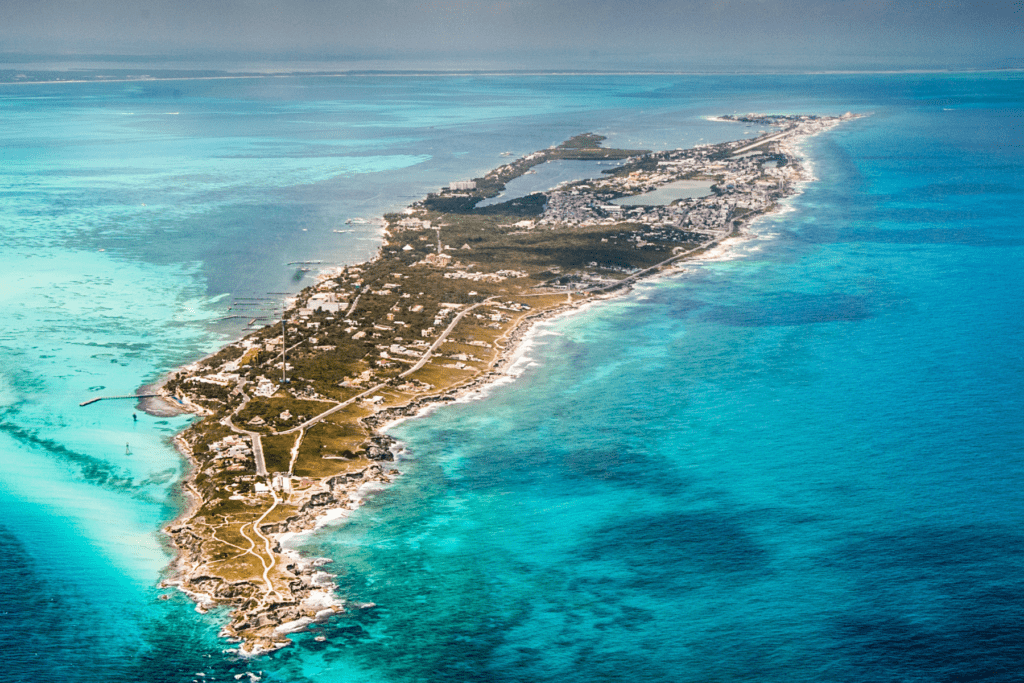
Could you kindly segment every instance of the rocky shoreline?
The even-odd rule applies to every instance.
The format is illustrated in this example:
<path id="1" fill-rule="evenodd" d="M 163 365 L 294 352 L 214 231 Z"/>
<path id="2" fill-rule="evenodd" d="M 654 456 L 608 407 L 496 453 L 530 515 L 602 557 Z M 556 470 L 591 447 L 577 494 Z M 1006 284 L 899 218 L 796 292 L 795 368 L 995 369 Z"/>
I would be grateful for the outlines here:
<path id="1" fill-rule="evenodd" d="M 241 645 L 234 651 L 244 656 L 253 656 L 290 645 L 285 635 L 304 630 L 313 624 L 321 624 L 334 616 L 344 613 L 349 606 L 337 596 L 332 576 L 322 569 L 330 561 L 323 558 L 308 559 L 282 549 L 279 536 L 313 530 L 328 513 L 339 510 L 355 510 L 361 503 L 360 489 L 369 484 L 390 484 L 398 473 L 375 462 L 359 472 L 331 478 L 306 497 L 297 514 L 282 521 L 260 526 L 260 531 L 273 540 L 273 551 L 287 558 L 287 564 L 280 570 L 288 575 L 287 590 L 277 590 L 274 599 L 261 600 L 261 587 L 250 580 L 231 582 L 203 573 L 201 569 L 206 560 L 202 548 L 203 538 L 186 520 L 173 523 L 164 529 L 179 554 L 171 575 L 160 586 L 178 588 L 197 602 L 197 611 L 204 612 L 216 606 L 234 607 L 231 623 L 223 628 L 220 635 Z M 198 506 L 198 501 L 178 519 L 187 520 Z M 191 500 L 197 496 L 187 480 L 183 485 Z"/>
<path id="2" fill-rule="evenodd" d="M 767 214 L 768 209 L 725 218 L 717 235 L 700 246 L 675 255 L 611 284 L 588 284 L 575 299 L 572 290 L 519 295 L 545 297 L 535 310 L 522 314 L 488 345 L 495 355 L 466 378 L 410 398 L 371 407 L 366 415 L 354 418 L 365 435 L 359 468 L 319 478 L 303 477 L 300 487 L 292 489 L 292 472 L 306 431 L 329 414 L 358 400 L 369 399 L 384 383 L 362 392 L 314 419 L 290 429 L 263 432 L 267 440 L 296 432 L 287 487 L 275 480 L 272 488 L 256 482 L 255 494 L 272 496 L 274 502 L 264 511 L 251 487 L 220 502 L 231 503 L 229 512 L 208 511 L 202 518 L 198 512 L 211 501 L 205 500 L 196 479 L 211 472 L 211 462 L 222 456 L 200 459 L 194 447 L 201 443 L 204 449 L 213 450 L 206 435 L 179 435 L 174 442 L 189 464 L 189 473 L 181 485 L 188 502 L 181 515 L 164 529 L 178 553 L 172 573 L 161 585 L 182 590 L 195 600 L 201 612 L 218 605 L 232 608 L 231 621 L 220 634 L 238 644 L 237 654 L 252 656 L 290 645 L 287 635 L 308 629 L 354 608 L 337 597 L 335 580 L 322 568 L 329 560 L 304 558 L 282 547 L 282 538 L 311 530 L 340 511 L 357 510 L 367 487 L 390 485 L 401 472 L 386 463 L 394 461 L 398 443 L 386 433 L 389 427 L 439 405 L 454 402 L 509 377 L 508 369 L 537 324 L 589 304 L 621 296 L 639 281 L 671 272 L 680 258 L 691 258 L 713 247 L 722 248 L 752 220 Z M 174 385 L 170 377 L 138 393 L 157 393 L 160 397 L 140 399 L 139 409 L 160 416 L 190 412 L 206 416 L 218 414 L 181 390 L 181 370 Z M 236 390 L 245 400 L 214 425 L 229 436 L 219 439 L 247 457 L 256 456 L 257 470 L 262 457 L 261 434 L 237 427 L 231 422 L 250 400 L 241 383 Z M 397 380 L 421 367 L 464 315 L 498 297 L 494 296 L 463 310 L 416 365 Z M 791 180 L 804 181 L 808 179 L 792 146 L 785 149 Z M 225 562 L 248 561 L 252 569 L 231 574 L 221 567 Z M 828 129 L 838 118 L 825 121 L 811 132 L 787 137 L 785 143 Z M 358 273 L 385 259 L 383 245 L 374 259 L 355 269 Z M 212 378 L 227 376 L 224 370 L 234 360 L 220 361 Z M 370 294 L 387 295 L 398 285 L 389 283 Z M 300 302 L 296 302 L 283 316 L 295 318 Z M 238 351 L 244 361 L 258 346 Z M 202 379 L 194 369 L 202 365 L 197 361 L 187 379 Z M 347 312 L 351 318 L 362 293 Z M 391 345 L 390 352 L 399 354 L 404 347 Z M 798 191 L 792 183 L 790 191 L 779 196 L 790 196 Z M 430 222 L 408 219 L 429 229 Z M 381 353 L 379 358 L 390 363 L 389 353 Z M 207 358 L 221 358 L 223 349 Z M 376 330 L 392 329 L 378 324 Z"/>
<path id="3" fill-rule="evenodd" d="M 160 586 L 178 588 L 197 602 L 197 611 L 204 612 L 218 605 L 233 607 L 232 622 L 222 629 L 221 636 L 241 646 L 228 650 L 249 657 L 273 651 L 292 644 L 284 635 L 300 632 L 342 614 L 353 607 L 334 596 L 337 586 L 323 568 L 331 562 L 325 558 L 303 558 L 292 551 L 287 569 L 291 574 L 291 599 L 268 603 L 252 603 L 257 590 L 251 581 L 228 582 L 196 572 L 203 558 L 199 546 L 202 540 L 187 522 L 203 502 L 191 482 L 199 464 L 186 441 L 177 436 L 173 443 L 190 464 L 190 473 L 180 485 L 190 504 L 173 523 L 163 529 L 179 552 L 172 574 Z M 490 370 L 466 383 L 435 394 L 419 397 L 403 405 L 383 409 L 358 421 L 372 432 L 368 453 L 375 461 L 394 461 L 398 442 L 385 432 L 397 422 L 419 416 L 426 410 L 456 402 L 509 376 L 504 372 L 536 326 L 556 317 L 576 312 L 585 306 L 625 295 L 632 289 L 630 285 L 604 295 L 599 299 L 581 299 L 542 310 L 527 316 L 509 332 L 500 354 Z M 360 471 L 328 478 L 309 491 L 297 514 L 279 522 L 260 525 L 259 530 L 274 541 L 273 551 L 283 553 L 279 536 L 313 531 L 340 510 L 353 511 L 361 505 L 360 489 L 369 484 L 389 485 L 402 473 L 395 469 L 385 469 L 381 462 L 375 462 Z M 147 390 L 164 391 L 164 396 L 140 401 L 139 409 L 162 417 L 167 406 L 175 408 L 180 406 L 161 384 L 146 386 Z M 240 632 L 255 629 L 265 631 L 265 636 L 247 641 Z M 358 604 L 355 609 L 370 609 L 376 605 Z M 181 407 L 176 414 L 188 411 Z"/>
<path id="4" fill-rule="evenodd" d="M 403 405 L 383 409 L 359 421 L 372 432 L 368 453 L 377 461 L 356 472 L 335 476 L 325 480 L 306 493 L 297 513 L 282 521 L 260 525 L 259 530 L 273 541 L 274 553 L 288 553 L 289 563 L 284 567 L 290 574 L 288 598 L 272 602 L 257 602 L 259 588 L 250 581 L 227 582 L 200 572 L 204 560 L 201 545 L 204 540 L 188 522 L 203 501 L 193 484 L 195 473 L 201 465 L 188 442 L 179 435 L 174 440 L 176 448 L 189 464 L 189 473 L 180 485 L 188 505 L 174 521 L 163 529 L 178 553 L 170 575 L 160 586 L 179 589 L 196 602 L 196 610 L 202 613 L 217 606 L 233 607 L 232 621 L 221 630 L 220 636 L 240 646 L 228 650 L 249 658 L 291 645 L 285 635 L 299 632 L 343 614 L 353 607 L 335 596 L 337 587 L 332 578 L 323 568 L 331 562 L 325 558 L 306 558 L 282 549 L 280 537 L 314 530 L 338 512 L 356 510 L 362 502 L 361 491 L 368 484 L 389 485 L 402 473 L 396 469 L 384 467 L 383 462 L 394 461 L 398 442 L 386 433 L 387 429 L 402 420 L 417 417 L 430 408 L 455 402 L 509 376 L 499 370 L 508 366 L 536 324 L 580 309 L 595 300 L 580 300 L 539 311 L 526 317 L 508 333 L 508 338 L 490 371 L 466 383 L 436 394 L 419 397 Z M 168 406 L 179 414 L 188 411 L 165 391 L 165 382 L 145 386 L 146 392 L 163 392 L 163 396 L 139 400 L 139 409 L 156 416 L 165 416 Z M 263 631 L 262 637 L 245 639 L 242 631 Z M 605 300 L 628 293 L 629 287 L 604 296 Z M 358 604 L 355 609 L 370 609 L 376 605 Z"/>

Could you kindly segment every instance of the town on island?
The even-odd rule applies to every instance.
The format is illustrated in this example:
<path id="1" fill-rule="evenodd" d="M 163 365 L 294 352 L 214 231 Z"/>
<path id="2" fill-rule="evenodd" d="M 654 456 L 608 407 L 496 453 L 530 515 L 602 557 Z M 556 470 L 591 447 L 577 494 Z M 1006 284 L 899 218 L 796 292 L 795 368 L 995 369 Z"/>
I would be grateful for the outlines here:
<path id="1" fill-rule="evenodd" d="M 139 405 L 150 412 L 182 407 L 199 416 L 175 441 L 191 465 L 182 487 L 190 503 L 182 515 L 165 529 L 178 556 L 164 585 L 186 591 L 203 611 L 218 606 L 232 609 L 222 632 L 241 656 L 252 656 L 289 645 L 288 634 L 311 629 L 346 612 L 375 606 L 343 601 L 323 559 L 304 557 L 284 546 L 288 534 L 314 529 L 318 522 L 359 506 L 364 490 L 394 480 L 397 445 L 384 431 L 388 424 L 501 378 L 526 331 L 539 320 L 626 291 L 637 279 L 677 271 L 681 263 L 741 235 L 752 219 L 770 212 L 808 177 L 795 143 L 856 117 L 748 114 L 716 118 L 762 128 L 757 138 L 659 152 L 603 148 L 604 137 L 589 133 L 507 163 L 474 180 L 458 182 L 383 219 L 383 240 L 377 255 L 368 262 L 327 271 L 294 297 L 279 320 L 164 378 Z M 559 160 L 615 161 L 594 178 L 567 182 L 550 190 L 495 203 L 510 182 L 546 162 Z"/>

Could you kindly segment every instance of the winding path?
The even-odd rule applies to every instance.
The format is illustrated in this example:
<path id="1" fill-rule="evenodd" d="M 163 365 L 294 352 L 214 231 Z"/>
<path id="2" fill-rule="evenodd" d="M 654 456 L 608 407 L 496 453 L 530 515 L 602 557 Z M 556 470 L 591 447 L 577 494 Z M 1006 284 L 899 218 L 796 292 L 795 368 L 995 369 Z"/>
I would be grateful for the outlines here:
<path id="1" fill-rule="evenodd" d="M 258 526 L 277 506 L 281 501 L 275 492 L 271 491 L 274 498 L 274 503 L 252 526 L 254 533 L 264 540 L 265 548 L 270 559 L 270 564 L 265 566 L 263 577 L 265 583 L 268 589 L 268 594 L 272 592 L 276 593 L 269 578 L 270 571 L 274 568 L 276 561 L 269 538 L 263 535 L 259 530 Z"/>
<path id="2" fill-rule="evenodd" d="M 265 550 L 270 560 L 269 564 L 264 560 L 263 556 L 252 552 L 255 548 L 255 542 L 245 534 L 244 529 L 251 524 L 243 524 L 239 529 L 239 533 L 250 543 L 251 547 L 249 552 L 257 556 L 264 569 L 262 577 L 267 588 L 267 594 L 277 593 L 272 584 L 269 578 L 269 574 L 276 564 L 276 559 L 271 544 L 270 539 L 262 534 L 259 530 L 259 526 L 263 521 L 277 506 L 281 501 L 275 492 L 271 491 L 274 498 L 274 503 L 265 511 L 261 517 L 251 523 L 252 530 L 254 534 L 264 541 Z"/>

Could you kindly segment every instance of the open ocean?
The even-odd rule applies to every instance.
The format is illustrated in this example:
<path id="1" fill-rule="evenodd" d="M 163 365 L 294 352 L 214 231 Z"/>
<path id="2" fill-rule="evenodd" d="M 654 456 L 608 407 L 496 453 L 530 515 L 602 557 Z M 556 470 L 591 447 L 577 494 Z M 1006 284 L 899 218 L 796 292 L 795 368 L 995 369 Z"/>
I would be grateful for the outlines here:
<path id="1" fill-rule="evenodd" d="M 292 77 L 270 79 L 0 86 L 0 587 L 0 680 L 83 682 L 231 681 L 248 671 L 287 682 L 902 681 L 1020 681 L 1024 651 L 1024 74 L 1008 73 L 719 76 Z M 870 113 L 804 145 L 817 179 L 726 259 L 638 287 L 627 296 L 544 325 L 525 352 L 518 380 L 391 430 L 406 445 L 401 478 L 346 521 L 302 538 L 305 551 L 330 558 L 344 596 L 377 605 L 295 638 L 296 646 L 247 662 L 223 653 L 222 613 L 197 614 L 185 597 L 158 588 L 172 557 L 159 529 L 178 514 L 184 465 L 169 440 L 189 419 L 133 418 L 130 400 L 77 405 L 94 396 L 124 394 L 240 335 L 242 320 L 221 320 L 232 297 L 296 291 L 311 280 L 289 262 L 354 263 L 375 253 L 379 227 L 344 221 L 397 209 L 450 181 L 471 178 L 516 157 L 589 130 L 609 136 L 606 145 L 666 149 L 751 136 L 757 128 L 706 121 L 708 115 L 747 111 L 815 114 Z"/>

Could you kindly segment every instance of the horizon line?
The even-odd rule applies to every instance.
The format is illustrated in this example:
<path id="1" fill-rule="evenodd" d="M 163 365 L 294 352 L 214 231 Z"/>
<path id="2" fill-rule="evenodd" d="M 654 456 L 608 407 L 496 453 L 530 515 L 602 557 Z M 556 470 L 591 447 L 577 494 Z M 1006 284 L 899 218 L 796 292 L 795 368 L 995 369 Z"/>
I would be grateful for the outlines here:
<path id="1" fill-rule="evenodd" d="M 443 76 L 453 77 L 506 76 L 747 76 L 872 75 L 987 73 L 1024 72 L 1024 67 L 979 67 L 972 68 L 872 69 L 840 69 L 756 71 L 612 70 L 580 70 L 558 69 L 549 70 L 429 69 L 389 70 L 361 69 L 330 71 L 303 71 L 275 72 L 271 71 L 237 72 L 227 71 L 213 75 L 142 76 L 138 77 L 0 81 L 0 86 L 15 85 L 151 82 L 197 80 L 234 80 L 264 78 L 329 77 L 420 77 Z M 82 74 L 90 72 L 102 72 L 106 69 L 75 69 L 56 72 Z M 196 72 L 217 71 L 209 69 L 195 69 Z M 188 69 L 182 69 L 187 75 Z"/>

